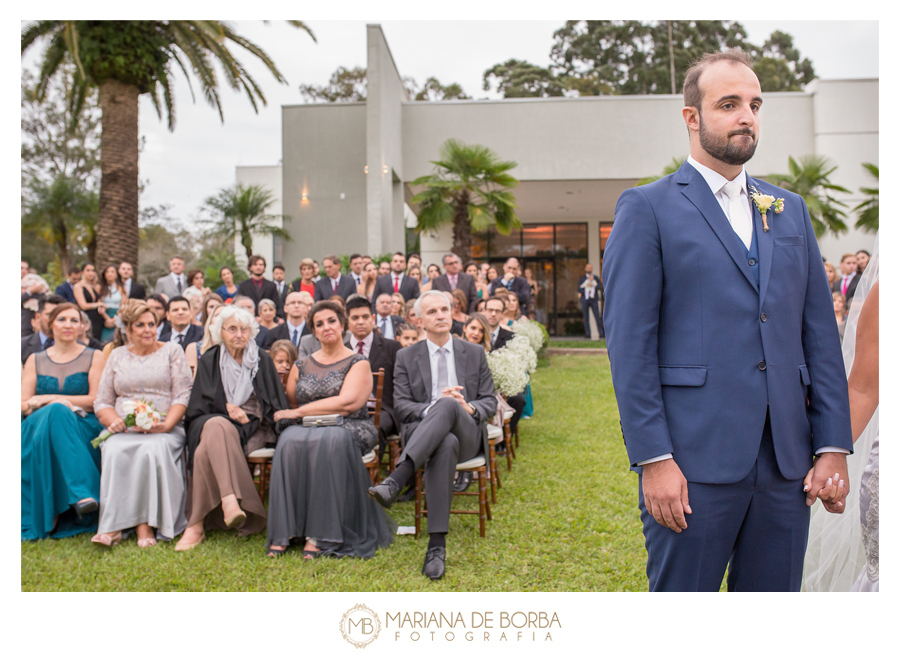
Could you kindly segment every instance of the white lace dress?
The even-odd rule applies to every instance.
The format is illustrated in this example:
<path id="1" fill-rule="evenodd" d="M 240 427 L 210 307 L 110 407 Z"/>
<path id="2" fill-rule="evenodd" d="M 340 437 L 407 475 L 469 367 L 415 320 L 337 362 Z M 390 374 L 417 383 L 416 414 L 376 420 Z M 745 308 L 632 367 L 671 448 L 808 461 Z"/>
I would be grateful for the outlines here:
<path id="1" fill-rule="evenodd" d="M 850 591 L 869 592 L 879 592 L 879 438 L 877 433 L 873 441 L 868 462 L 863 474 L 860 485 L 860 515 L 863 543 L 866 555 L 866 563 L 863 571 L 852 587 Z"/>

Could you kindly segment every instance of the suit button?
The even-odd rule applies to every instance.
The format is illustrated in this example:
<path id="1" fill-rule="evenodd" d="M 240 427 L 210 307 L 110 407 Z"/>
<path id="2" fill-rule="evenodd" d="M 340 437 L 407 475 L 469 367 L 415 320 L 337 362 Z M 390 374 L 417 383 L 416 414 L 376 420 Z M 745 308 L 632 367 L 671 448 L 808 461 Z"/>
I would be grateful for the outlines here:
<path id="1" fill-rule="evenodd" d="M 762 322 L 766 322 L 767 320 L 767 315 L 764 313 L 762 313 L 760 317 L 760 318 Z"/>
<path id="2" fill-rule="evenodd" d="M 757 260 L 755 259 L 750 259 L 748 262 L 750 266 L 754 266 L 757 264 Z"/>
<path id="3" fill-rule="evenodd" d="M 761 371 L 765 371 L 766 369 L 766 364 L 764 361 L 760 361 L 758 365 L 758 369 Z"/>

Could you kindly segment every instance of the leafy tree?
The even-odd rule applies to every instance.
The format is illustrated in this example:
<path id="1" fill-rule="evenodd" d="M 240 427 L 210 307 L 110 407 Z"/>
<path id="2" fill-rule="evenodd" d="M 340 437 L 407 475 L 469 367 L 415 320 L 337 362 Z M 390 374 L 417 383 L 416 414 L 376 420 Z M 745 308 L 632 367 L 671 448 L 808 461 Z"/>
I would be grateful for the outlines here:
<path id="1" fill-rule="evenodd" d="M 51 244 L 57 250 L 60 266 L 63 272 L 67 272 L 70 264 L 69 250 L 73 235 L 77 233 L 79 227 L 89 223 L 96 216 L 98 209 L 98 194 L 86 187 L 85 183 L 77 178 L 61 175 L 49 184 L 38 178 L 33 179 L 29 188 L 29 194 L 23 201 L 22 228 L 30 231 Z"/>
<path id="2" fill-rule="evenodd" d="M 97 254 L 101 262 L 138 261 L 138 101 L 141 94 L 149 94 L 160 118 L 165 108 L 170 131 L 175 127 L 173 72 L 180 69 L 190 81 L 189 67 L 199 81 L 202 95 L 224 121 L 219 95 L 220 87 L 216 63 L 232 89 L 245 92 L 254 108 L 267 102 L 257 83 L 229 49 L 229 43 L 240 46 L 260 60 L 279 82 L 286 82 L 273 62 L 259 47 L 237 33 L 225 21 L 71 21 L 45 20 L 28 23 L 21 34 L 21 55 L 40 39 L 48 42 L 40 67 L 37 97 L 41 101 L 53 79 L 70 56 L 78 72 L 76 89 L 71 95 L 74 110 L 82 104 L 91 86 L 98 87 L 102 117 L 101 150 L 101 182 L 97 231 Z M 309 28 L 299 21 L 288 21 L 294 26 L 304 30 L 314 38 Z"/>
<path id="3" fill-rule="evenodd" d="M 807 58 L 801 60 L 799 51 L 793 47 L 793 39 L 790 35 L 780 31 L 775 31 L 763 45 L 761 49 L 752 48 L 751 52 L 755 58 L 754 65 L 754 71 L 759 79 L 762 90 L 767 92 L 776 91 L 800 91 L 804 86 L 815 78 L 812 62 Z"/>
<path id="4" fill-rule="evenodd" d="M 800 158 L 799 163 L 792 157 L 788 157 L 789 175 L 773 174 L 767 177 L 769 181 L 803 197 L 809 211 L 816 236 L 820 237 L 829 231 L 837 237 L 848 230 L 844 220 L 847 215 L 842 209 L 848 206 L 834 197 L 832 192 L 850 193 L 850 190 L 830 182 L 829 176 L 837 169 L 827 157 L 820 155 L 808 155 Z"/>
<path id="5" fill-rule="evenodd" d="M 508 190 L 517 186 L 519 181 L 507 173 L 517 165 L 511 161 L 501 161 L 491 149 L 480 145 L 468 145 L 451 138 L 441 145 L 438 161 L 433 161 L 435 172 L 412 181 L 411 187 L 425 186 L 410 201 L 419 206 L 416 232 L 433 231 L 447 224 L 453 224 L 453 250 L 464 262 L 469 259 L 473 231 L 482 232 L 494 224 L 500 233 L 507 235 L 514 229 L 522 228 L 516 212 L 515 198 Z"/>
<path id="6" fill-rule="evenodd" d="M 639 179 L 636 186 L 642 186 L 653 182 L 665 176 L 675 173 L 687 159 L 686 157 L 677 158 L 677 156 L 664 168 L 661 175 L 650 176 Z"/>
<path id="7" fill-rule="evenodd" d="M 528 97 L 560 97 L 564 95 L 565 87 L 565 81 L 559 79 L 548 69 L 520 60 L 510 59 L 485 71 L 483 78 L 483 89 L 488 92 L 495 84 L 498 92 L 505 98 Z"/>
<path id="8" fill-rule="evenodd" d="M 367 85 L 366 68 L 360 67 L 348 69 L 340 65 L 330 78 L 328 85 L 322 86 L 300 84 L 299 88 L 301 95 L 309 102 L 357 102 L 366 100 L 367 92 Z"/>
<path id="9" fill-rule="evenodd" d="M 194 260 L 197 249 L 197 239 L 194 232 L 184 227 L 180 221 L 170 215 L 171 205 L 164 204 L 159 206 L 141 209 L 139 230 L 140 268 L 136 273 L 139 281 L 152 288 L 157 279 L 169 273 L 169 260 L 174 255 L 181 255 L 185 260 L 185 266 L 190 267 Z"/>
<path id="10" fill-rule="evenodd" d="M 262 185 L 238 185 L 221 189 L 217 196 L 209 197 L 205 203 L 207 211 L 211 212 L 213 218 L 202 219 L 200 223 L 209 227 L 206 232 L 206 236 L 214 236 L 233 243 L 238 238 L 244 247 L 248 260 L 253 254 L 253 234 L 278 236 L 285 240 L 291 240 L 289 233 L 280 227 L 275 226 L 271 223 L 277 219 L 290 220 L 289 216 L 269 214 L 268 210 L 276 201 L 274 194 Z"/>
<path id="11" fill-rule="evenodd" d="M 869 197 L 852 209 L 858 214 L 855 227 L 867 233 L 874 233 L 878 231 L 879 225 L 879 189 L 877 186 L 879 179 L 879 166 L 869 163 L 863 163 L 862 165 L 876 181 L 876 187 L 870 188 L 866 187 L 860 188 L 860 192 Z"/>
<path id="12" fill-rule="evenodd" d="M 197 268 L 203 271 L 206 286 L 214 290 L 223 284 L 220 275 L 221 268 L 229 267 L 234 275 L 234 281 L 237 285 L 249 277 L 244 268 L 240 266 L 234 252 L 234 242 L 220 240 L 215 243 L 204 245 L 201 251 L 201 255 L 196 264 Z"/>
<path id="13" fill-rule="evenodd" d="M 466 95 L 462 87 L 458 83 L 454 83 L 444 86 L 434 77 L 429 77 L 425 82 L 422 88 L 411 95 L 416 101 L 436 101 L 458 99 L 469 99 L 470 97 Z M 414 91 L 416 88 L 415 81 L 410 78 Z"/>

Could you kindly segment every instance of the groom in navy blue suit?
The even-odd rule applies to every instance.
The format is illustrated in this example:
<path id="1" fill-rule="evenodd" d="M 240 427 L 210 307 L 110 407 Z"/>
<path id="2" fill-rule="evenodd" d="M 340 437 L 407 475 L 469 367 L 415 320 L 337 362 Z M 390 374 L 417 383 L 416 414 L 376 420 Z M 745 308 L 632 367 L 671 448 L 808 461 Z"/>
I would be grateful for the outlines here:
<path id="1" fill-rule="evenodd" d="M 691 156 L 676 173 L 648 185 L 627 190 L 620 196 L 604 256 L 605 324 L 613 380 L 629 461 L 639 476 L 639 501 L 648 557 L 647 572 L 651 591 L 718 591 L 727 567 L 729 591 L 799 591 L 809 526 L 809 507 L 818 496 L 829 511 L 841 514 L 849 487 L 845 457 L 852 449 L 847 385 L 829 286 L 807 209 L 799 196 L 747 176 L 743 166 L 754 154 L 759 135 L 762 94 L 749 59 L 738 50 L 707 55 L 687 71 L 683 115 L 690 136 Z M 802 480 L 812 470 L 812 483 L 806 492 Z"/>

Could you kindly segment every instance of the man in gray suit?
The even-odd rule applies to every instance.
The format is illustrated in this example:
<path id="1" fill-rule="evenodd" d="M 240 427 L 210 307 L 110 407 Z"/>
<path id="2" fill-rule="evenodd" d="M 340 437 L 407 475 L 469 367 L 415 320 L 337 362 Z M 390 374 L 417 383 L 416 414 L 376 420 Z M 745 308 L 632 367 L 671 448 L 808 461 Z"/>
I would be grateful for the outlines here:
<path id="1" fill-rule="evenodd" d="M 456 254 L 448 253 L 443 256 L 442 261 L 446 272 L 434 279 L 431 289 L 451 292 L 456 289 L 460 289 L 465 293 L 467 298 L 468 308 L 460 310 L 469 314 L 474 313 L 478 300 L 476 283 L 474 277 L 461 271 L 462 267 L 461 259 Z"/>
<path id="2" fill-rule="evenodd" d="M 451 337 L 451 308 L 445 292 L 431 290 L 421 295 L 415 303 L 416 315 L 421 318 L 428 338 L 397 352 L 394 370 L 394 409 L 402 424 L 401 437 L 404 447 L 395 470 L 380 484 L 369 489 L 369 495 L 387 509 L 396 501 L 402 487 L 416 470 L 424 467 L 428 514 L 429 542 L 422 573 L 433 580 L 440 579 L 445 573 L 446 541 L 456 465 L 487 451 L 487 422 L 495 414 L 497 406 L 493 382 L 482 346 Z"/>
<path id="3" fill-rule="evenodd" d="M 181 257 L 176 255 L 171 258 L 169 264 L 170 270 L 169 274 L 158 279 L 155 286 L 155 293 L 166 295 L 166 299 L 170 299 L 181 294 L 187 286 L 184 274 L 184 261 Z"/>

